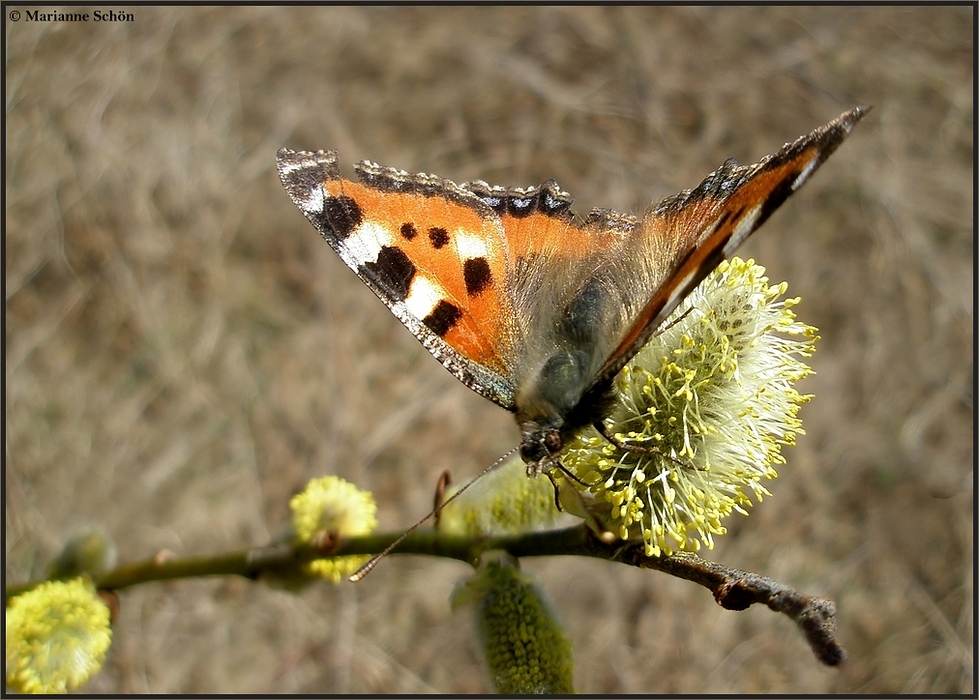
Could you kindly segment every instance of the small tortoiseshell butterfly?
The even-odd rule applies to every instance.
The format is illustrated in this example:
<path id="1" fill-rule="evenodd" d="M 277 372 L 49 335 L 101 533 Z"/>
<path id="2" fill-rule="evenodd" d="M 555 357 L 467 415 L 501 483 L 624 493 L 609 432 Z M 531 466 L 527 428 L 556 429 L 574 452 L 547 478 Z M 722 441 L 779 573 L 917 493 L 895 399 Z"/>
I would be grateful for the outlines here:
<path id="1" fill-rule="evenodd" d="M 613 379 L 686 296 L 774 212 L 829 157 L 868 109 L 857 107 L 749 167 L 730 159 L 697 186 L 650 206 L 640 219 L 598 208 L 582 220 L 571 212 L 572 198 L 552 180 L 533 188 L 502 188 L 479 181 L 459 185 L 431 175 L 409 173 L 365 161 L 355 166 L 358 182 L 341 179 L 335 151 L 303 152 L 281 149 L 277 159 L 280 178 L 291 198 L 346 263 L 441 363 L 465 385 L 515 414 L 522 433 L 520 452 L 533 475 L 555 462 L 565 443 L 580 427 L 599 423 L 609 402 Z"/>

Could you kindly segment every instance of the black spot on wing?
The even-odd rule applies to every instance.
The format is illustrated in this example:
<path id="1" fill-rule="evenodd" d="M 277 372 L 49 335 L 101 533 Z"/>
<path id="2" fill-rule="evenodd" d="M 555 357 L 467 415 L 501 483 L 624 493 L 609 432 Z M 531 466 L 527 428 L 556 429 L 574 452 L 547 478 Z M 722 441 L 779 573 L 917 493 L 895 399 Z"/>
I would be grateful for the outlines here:
<path id="1" fill-rule="evenodd" d="M 362 274 L 373 282 L 390 298 L 395 301 L 403 301 L 408 295 L 412 281 L 417 269 L 404 252 L 397 247 L 382 247 L 376 261 L 363 264 L 360 269 Z"/>
<path id="2" fill-rule="evenodd" d="M 444 337 L 456 324 L 462 315 L 461 310 L 453 304 L 444 300 L 440 300 L 433 310 L 423 320 L 424 325 L 439 337 Z"/>
<path id="3" fill-rule="evenodd" d="M 449 234 L 446 229 L 439 227 L 431 227 L 428 232 L 429 239 L 432 245 L 436 249 L 440 249 L 449 243 Z"/>
<path id="4" fill-rule="evenodd" d="M 744 184 L 749 168 L 740 164 L 736 159 L 730 158 L 725 161 L 722 166 L 712 173 L 696 188 L 691 193 L 692 201 L 708 198 L 715 199 L 725 199 Z"/>
<path id="5" fill-rule="evenodd" d="M 341 195 L 337 197 L 327 197 L 324 201 L 322 216 L 328 230 L 332 230 L 338 240 L 343 240 L 351 234 L 360 224 L 363 219 L 363 214 L 361 208 L 353 198 Z"/>
<path id="6" fill-rule="evenodd" d="M 467 293 L 471 297 L 479 294 L 492 284 L 492 275 L 488 261 L 482 257 L 465 260 L 464 266 L 464 277 Z"/>
<path id="7" fill-rule="evenodd" d="M 766 198 L 763 204 L 757 221 L 755 225 L 756 230 L 793 192 L 793 184 L 802 172 L 799 170 L 791 170 L 772 190 Z"/>
<path id="8" fill-rule="evenodd" d="M 413 240 L 417 234 L 417 230 L 413 223 L 407 222 L 409 223 L 403 223 L 400 228 L 400 232 L 401 236 L 407 240 Z"/>

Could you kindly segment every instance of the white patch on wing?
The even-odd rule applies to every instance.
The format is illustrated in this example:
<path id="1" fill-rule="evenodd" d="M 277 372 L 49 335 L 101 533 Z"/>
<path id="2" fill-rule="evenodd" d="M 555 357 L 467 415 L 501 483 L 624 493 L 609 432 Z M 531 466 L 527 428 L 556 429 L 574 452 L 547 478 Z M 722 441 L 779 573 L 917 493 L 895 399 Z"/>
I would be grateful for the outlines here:
<path id="1" fill-rule="evenodd" d="M 318 214 L 322 213 L 324 205 L 324 188 L 318 185 L 300 193 L 293 193 L 294 195 L 299 194 L 296 198 L 296 203 L 304 213 L 311 214 Z"/>
<path id="2" fill-rule="evenodd" d="M 716 217 L 699 235 L 699 240 L 702 241 L 706 240 L 709 236 L 715 232 L 720 221 L 720 217 Z"/>
<path id="3" fill-rule="evenodd" d="M 793 182 L 792 187 L 793 191 L 797 190 L 808 178 L 815 168 L 818 162 L 818 155 L 814 155 L 808 164 Z"/>
<path id="4" fill-rule="evenodd" d="M 365 221 L 358 226 L 349 236 L 340 242 L 338 251 L 345 262 L 355 270 L 361 265 L 376 261 L 382 248 L 395 244 L 395 238 L 387 228 L 375 222 Z"/>
<path id="5" fill-rule="evenodd" d="M 411 283 L 408 296 L 404 301 L 405 308 L 414 316 L 419 319 L 424 319 L 446 295 L 443 287 L 424 275 L 416 274 Z"/>
<path id="6" fill-rule="evenodd" d="M 488 257 L 489 251 L 484 241 L 478 237 L 469 233 L 464 229 L 458 229 L 453 236 L 460 259 L 466 260 L 483 257 Z"/>
<path id="7" fill-rule="evenodd" d="M 304 169 L 310 166 L 308 159 L 299 160 L 299 154 L 295 153 L 289 153 L 284 157 L 292 159 L 290 160 L 279 160 L 278 167 L 280 172 L 287 175 L 292 173 L 297 170 Z"/>
<path id="8" fill-rule="evenodd" d="M 729 256 L 743 241 L 752 231 L 761 211 L 761 204 L 758 204 L 746 213 L 742 215 L 733 232 L 731 237 L 725 245 L 723 251 L 725 257 Z"/>

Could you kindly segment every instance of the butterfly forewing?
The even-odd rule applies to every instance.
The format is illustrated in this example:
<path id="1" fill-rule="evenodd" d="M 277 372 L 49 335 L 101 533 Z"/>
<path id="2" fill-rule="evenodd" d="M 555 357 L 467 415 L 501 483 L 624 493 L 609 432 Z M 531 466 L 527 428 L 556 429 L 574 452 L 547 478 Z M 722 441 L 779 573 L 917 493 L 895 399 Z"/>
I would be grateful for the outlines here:
<path id="1" fill-rule="evenodd" d="M 476 197 L 437 177 L 410 174 L 364 162 L 358 166 L 359 183 L 341 178 L 335 152 L 296 152 L 282 149 L 278 157 L 280 177 L 294 201 L 344 261 L 358 275 L 443 365 L 470 387 L 508 409 L 512 407 L 514 390 L 510 379 L 515 335 L 511 327 L 513 313 L 503 288 L 506 241 L 498 217 Z"/>
<path id="2" fill-rule="evenodd" d="M 662 281 L 650 275 L 651 285 L 646 291 L 647 300 L 596 377 L 593 387 L 605 386 L 639 350 L 686 296 L 726 257 L 730 255 L 753 232 L 794 192 L 801 186 L 838 146 L 868 109 L 855 108 L 822 127 L 785 146 L 778 152 L 753 165 L 742 166 L 731 160 L 712 173 L 696 188 L 668 198 L 647 211 L 638 230 L 646 256 L 655 267 L 662 267 L 666 274 Z"/>

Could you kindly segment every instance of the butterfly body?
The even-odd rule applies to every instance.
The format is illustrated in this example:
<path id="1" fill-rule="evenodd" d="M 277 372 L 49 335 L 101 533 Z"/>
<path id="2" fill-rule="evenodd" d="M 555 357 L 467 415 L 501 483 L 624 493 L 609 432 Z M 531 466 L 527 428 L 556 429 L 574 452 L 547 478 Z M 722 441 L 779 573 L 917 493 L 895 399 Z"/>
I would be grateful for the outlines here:
<path id="1" fill-rule="evenodd" d="M 299 152 L 283 149 L 278 154 L 279 176 L 292 199 L 345 262 L 449 371 L 473 390 L 514 413 L 521 430 L 521 453 L 532 474 L 552 464 L 571 435 L 604 417 L 614 377 L 690 291 L 801 186 L 842 141 L 867 110 L 857 107 L 755 164 L 745 167 L 730 159 L 695 188 L 648 207 L 641 219 L 598 208 L 582 219 L 571 213 L 572 198 L 551 181 L 534 188 L 501 188 L 477 181 L 460 185 L 431 175 L 410 173 L 365 162 L 356 165 L 357 182 L 341 178 L 335 152 Z"/>

